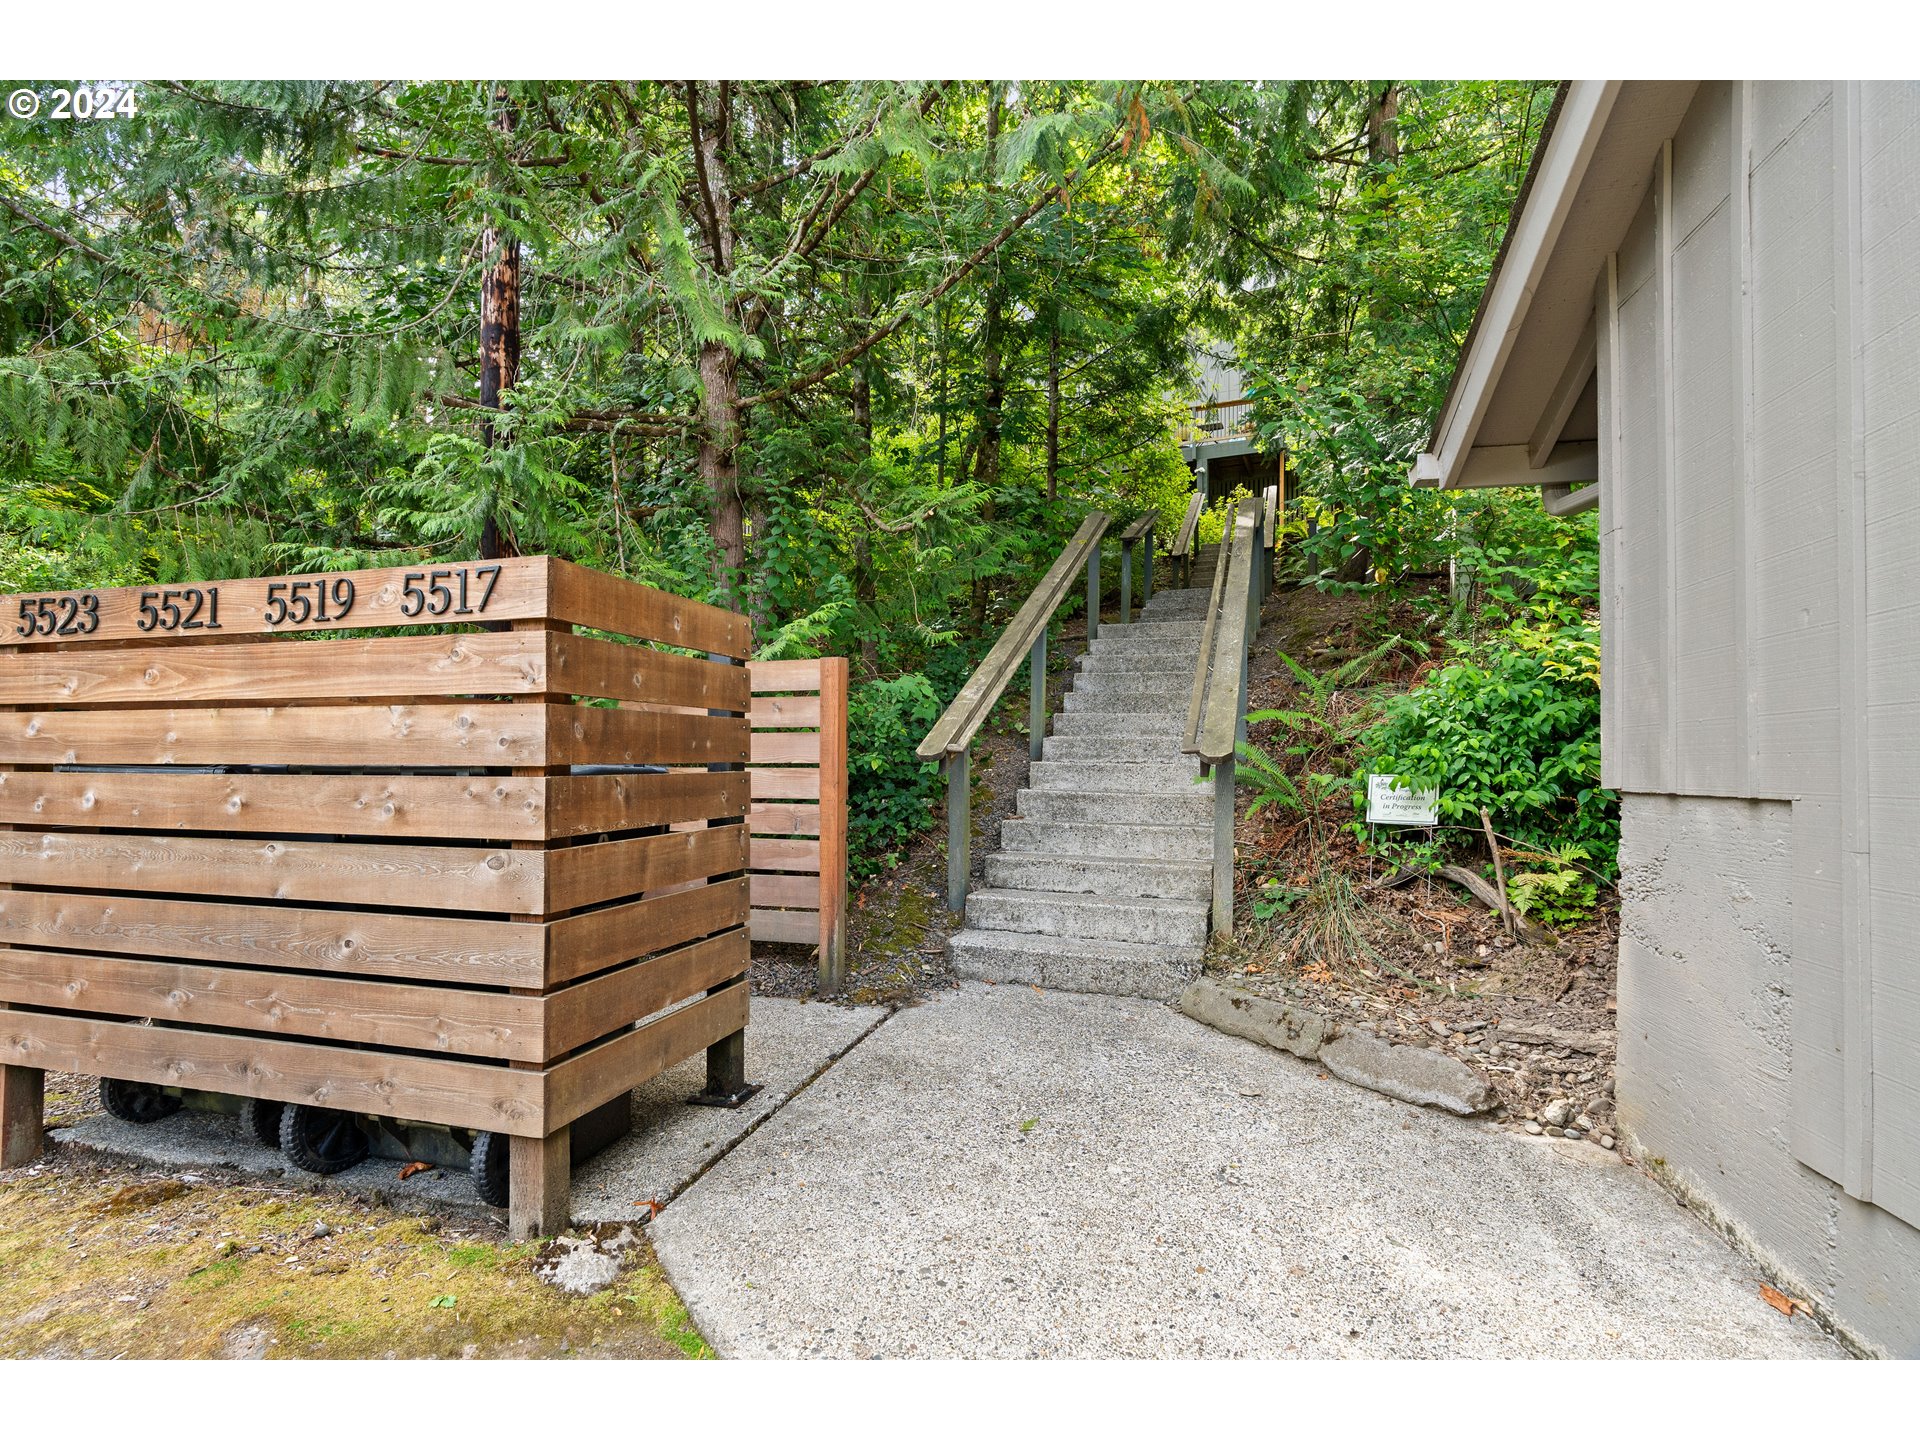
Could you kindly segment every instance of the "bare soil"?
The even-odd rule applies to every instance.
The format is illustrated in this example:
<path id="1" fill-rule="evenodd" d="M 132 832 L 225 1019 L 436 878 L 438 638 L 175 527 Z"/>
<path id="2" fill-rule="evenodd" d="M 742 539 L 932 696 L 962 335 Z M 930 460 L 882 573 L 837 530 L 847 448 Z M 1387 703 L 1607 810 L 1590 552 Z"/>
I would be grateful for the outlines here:
<path id="1" fill-rule="evenodd" d="M 1338 829 L 1351 815 L 1342 796 L 1323 806 L 1317 827 L 1269 809 L 1250 819 L 1243 789 L 1237 831 L 1240 924 L 1231 944 L 1215 945 L 1206 963 L 1221 979 L 1319 1010 L 1390 1041 L 1443 1049 L 1483 1075 L 1501 1100 L 1496 1116 L 1518 1129 L 1530 1122 L 1546 1129 L 1554 1102 L 1566 1099 L 1575 1122 L 1551 1132 L 1602 1143 L 1612 1139 L 1618 896 L 1606 890 L 1586 921 L 1559 931 L 1557 944 L 1523 944 L 1507 936 L 1499 917 L 1453 883 L 1425 876 L 1393 889 L 1381 885 L 1395 869 Z M 1267 603 L 1250 668 L 1250 709 L 1295 707 L 1302 688 L 1277 656 L 1284 651 L 1318 675 L 1370 649 L 1389 633 L 1416 637 L 1416 645 L 1334 701 L 1333 714 L 1349 716 L 1382 691 L 1407 688 L 1432 666 L 1439 646 L 1420 652 L 1421 618 L 1403 597 L 1384 604 L 1377 593 L 1277 588 Z M 1259 888 L 1268 875 L 1305 888 L 1338 870 L 1347 926 L 1355 941 L 1344 956 L 1330 957 L 1304 937 L 1306 918 L 1290 913 L 1252 919 Z M 1486 845 L 1466 839 L 1456 858 L 1464 867 L 1491 874 Z M 1250 740 L 1277 750 L 1285 742 L 1270 724 L 1251 727 Z"/>

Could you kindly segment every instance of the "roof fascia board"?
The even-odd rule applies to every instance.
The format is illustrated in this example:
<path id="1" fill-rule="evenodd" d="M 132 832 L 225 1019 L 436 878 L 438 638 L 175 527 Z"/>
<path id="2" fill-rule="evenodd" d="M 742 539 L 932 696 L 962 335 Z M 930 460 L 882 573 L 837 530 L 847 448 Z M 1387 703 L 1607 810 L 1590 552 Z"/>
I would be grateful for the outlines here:
<path id="1" fill-rule="evenodd" d="M 1619 81 L 1573 81 L 1526 204 L 1517 220 L 1506 258 L 1494 280 L 1485 315 L 1462 366 L 1464 372 L 1437 433 L 1437 479 L 1425 482 L 1449 489 L 1463 483 L 1455 478 L 1491 398 L 1493 387 L 1516 338 L 1623 84 Z M 1422 468 L 1416 464 L 1415 477 L 1418 484 Z"/>

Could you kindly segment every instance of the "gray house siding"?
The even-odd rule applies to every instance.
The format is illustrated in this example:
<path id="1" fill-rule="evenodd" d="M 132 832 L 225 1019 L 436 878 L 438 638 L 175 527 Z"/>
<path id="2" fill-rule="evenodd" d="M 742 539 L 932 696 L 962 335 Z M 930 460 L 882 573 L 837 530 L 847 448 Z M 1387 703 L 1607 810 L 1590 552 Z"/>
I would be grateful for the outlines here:
<path id="1" fill-rule="evenodd" d="M 1661 1155 L 1806 1285 L 1888 1347 L 1920 1353 L 1920 1027 L 1920 115 L 1920 86 L 1908 83 L 1704 84 L 1656 165 L 1645 203 L 1596 285 L 1605 677 L 1604 783 L 1624 793 L 1621 1115 L 1651 1153 Z"/>

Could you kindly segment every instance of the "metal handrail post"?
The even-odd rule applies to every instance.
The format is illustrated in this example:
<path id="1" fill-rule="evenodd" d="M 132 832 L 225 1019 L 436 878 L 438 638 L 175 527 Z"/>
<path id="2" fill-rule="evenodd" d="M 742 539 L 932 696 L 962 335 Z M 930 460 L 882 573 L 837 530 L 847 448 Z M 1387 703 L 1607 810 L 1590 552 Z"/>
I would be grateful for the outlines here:
<path id="1" fill-rule="evenodd" d="M 1217 936 L 1231 936 L 1233 926 L 1235 795 L 1235 761 L 1229 758 L 1217 762 L 1213 768 L 1214 796 L 1214 819 L 1212 897 L 1212 933 Z"/>
<path id="2" fill-rule="evenodd" d="M 946 756 L 948 833 L 947 842 L 947 898 L 949 911 L 957 915 L 964 911 L 971 869 L 970 856 L 971 825 L 970 816 L 970 757 L 967 748 Z"/>
<path id="3" fill-rule="evenodd" d="M 1099 619 L 1100 555 L 1100 546 L 1096 543 L 1087 557 L 1087 615 L 1086 638 L 1089 644 L 1097 637 Z"/>
<path id="4" fill-rule="evenodd" d="M 1122 543 L 1120 601 L 1120 624 L 1125 625 L 1130 623 L 1133 541 L 1123 538 Z"/>
<path id="5" fill-rule="evenodd" d="M 1144 567 L 1142 579 L 1142 610 L 1151 600 L 1153 585 L 1155 554 L 1155 539 L 1153 526 L 1149 526 L 1145 536 Z"/>
<path id="6" fill-rule="evenodd" d="M 1046 668 L 1047 660 L 1047 631 L 1043 628 L 1036 637 L 1030 652 L 1030 760 L 1041 760 L 1047 714 Z"/>

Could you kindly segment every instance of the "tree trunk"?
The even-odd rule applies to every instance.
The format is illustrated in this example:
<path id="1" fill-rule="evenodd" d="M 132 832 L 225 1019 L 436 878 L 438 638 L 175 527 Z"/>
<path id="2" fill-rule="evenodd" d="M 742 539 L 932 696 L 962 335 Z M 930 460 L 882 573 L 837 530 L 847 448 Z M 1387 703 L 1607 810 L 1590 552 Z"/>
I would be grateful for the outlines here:
<path id="1" fill-rule="evenodd" d="M 1057 499 L 1061 397 L 1060 386 L 1060 332 L 1057 308 L 1052 318 L 1049 347 L 1048 390 L 1048 415 L 1046 439 L 1046 495 L 1049 503 Z"/>
<path id="2" fill-rule="evenodd" d="M 870 463 L 873 452 L 873 426 L 869 372 L 864 361 L 854 366 L 852 386 L 852 416 L 860 438 L 862 468 Z M 877 600 L 870 533 L 866 526 L 858 525 L 855 530 L 853 580 L 855 600 L 870 616 Z M 867 673 L 877 673 L 878 663 L 874 626 L 870 621 L 860 626 L 861 661 Z M 863 298 L 856 315 L 864 326 L 867 308 Z"/>
<path id="3" fill-rule="evenodd" d="M 740 397 L 736 354 L 719 341 L 706 341 L 700 348 L 699 368 L 703 397 L 697 469 L 709 492 L 710 532 L 716 547 L 716 586 L 724 601 L 738 610 L 746 565 L 744 509 L 737 454 L 740 438 Z M 696 179 L 696 230 L 705 236 L 713 269 L 722 276 L 730 273 L 734 248 L 731 214 L 732 196 L 724 161 L 731 116 L 729 82 L 687 82 L 687 102 Z M 739 324 L 737 306 L 729 299 L 726 312 L 728 321 Z"/>
<path id="4" fill-rule="evenodd" d="M 521 261 L 520 241 L 501 223 L 493 223 L 483 231 L 482 253 L 486 258 L 480 301 L 480 403 L 488 410 L 499 410 L 502 396 L 517 384 L 521 347 L 520 324 Z M 510 536 L 503 546 L 494 508 L 489 508 L 479 540 L 479 555 L 485 560 L 516 552 Z M 494 126 L 503 133 L 511 134 L 515 117 L 502 89 L 494 97 L 500 108 Z M 483 416 L 481 431 L 484 447 L 494 449 L 498 439 L 493 418 Z"/>

